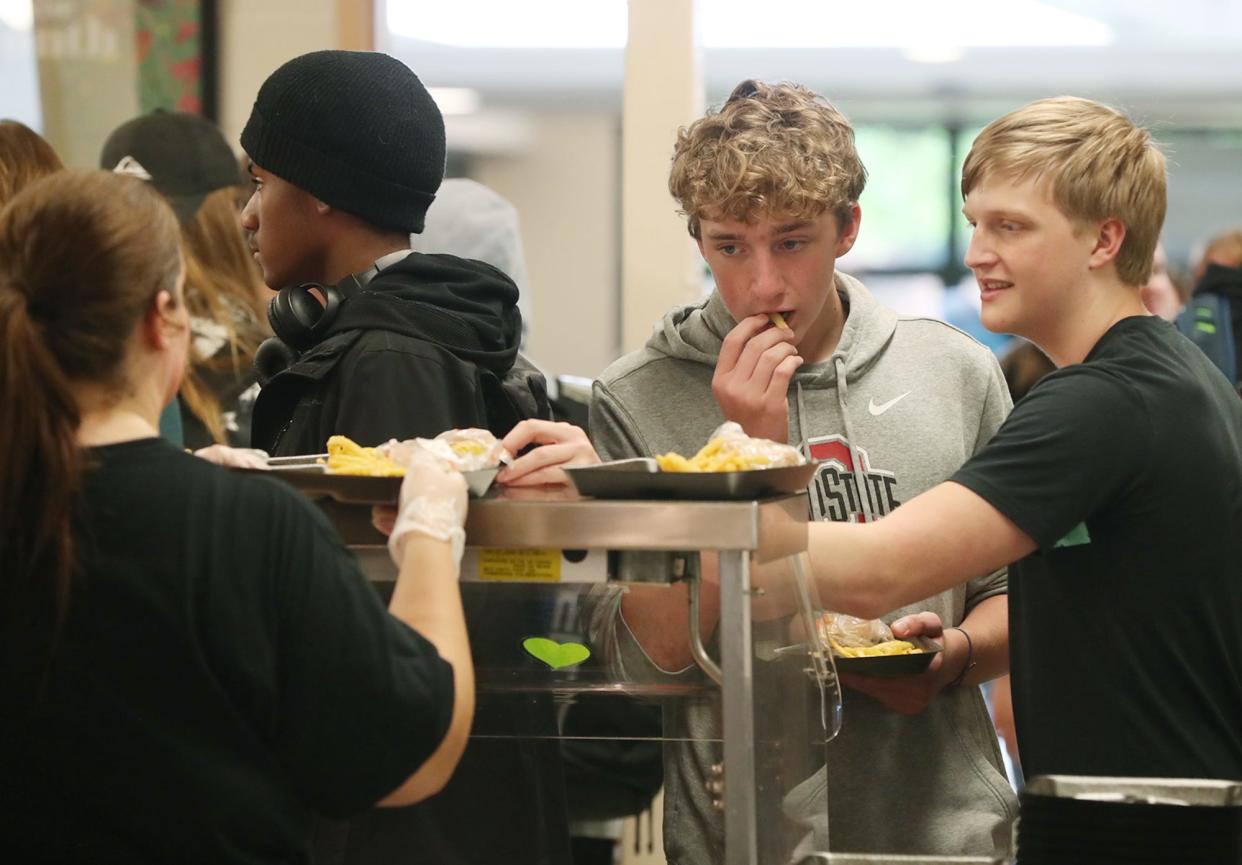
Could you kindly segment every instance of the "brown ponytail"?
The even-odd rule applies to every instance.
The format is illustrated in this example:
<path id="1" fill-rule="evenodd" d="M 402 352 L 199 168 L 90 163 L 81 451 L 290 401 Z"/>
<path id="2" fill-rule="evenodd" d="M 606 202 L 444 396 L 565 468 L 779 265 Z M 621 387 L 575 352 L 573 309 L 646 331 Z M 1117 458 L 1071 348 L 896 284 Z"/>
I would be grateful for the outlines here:
<path id="1" fill-rule="evenodd" d="M 77 383 L 101 384 L 121 394 L 128 386 L 123 362 L 133 331 L 160 291 L 175 291 L 180 265 L 177 222 L 166 204 L 140 181 L 100 171 L 61 171 L 29 185 L 0 212 L 0 435 L 0 625 L 6 638 L 28 622 L 50 621 L 57 628 L 67 608 L 75 560 L 72 519 L 81 485 L 84 457 L 76 439 L 80 418 L 72 387 Z"/>

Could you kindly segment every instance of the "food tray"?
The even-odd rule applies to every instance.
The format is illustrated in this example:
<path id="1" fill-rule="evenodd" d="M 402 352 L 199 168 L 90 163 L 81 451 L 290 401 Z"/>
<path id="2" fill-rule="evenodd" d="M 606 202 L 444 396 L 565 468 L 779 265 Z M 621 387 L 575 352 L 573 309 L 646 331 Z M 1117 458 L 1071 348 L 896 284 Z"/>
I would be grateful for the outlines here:
<path id="1" fill-rule="evenodd" d="M 916 637 L 907 639 L 924 650 L 915 654 L 860 657 L 849 658 L 833 655 L 838 672 L 855 674 L 883 678 L 894 678 L 922 674 L 942 648 L 939 644 L 925 638 Z"/>
<path id="2" fill-rule="evenodd" d="M 566 467 L 565 471 L 581 495 L 604 499 L 746 500 L 805 491 L 819 464 L 814 462 L 802 465 L 732 472 L 713 472 L 693 473 L 661 472 L 654 458 L 635 458 L 582 467 Z"/>
<path id="3" fill-rule="evenodd" d="M 346 504 L 397 504 L 403 478 L 331 474 L 317 460 L 326 459 L 326 454 L 290 457 L 279 457 L 270 459 L 267 473 L 280 479 L 312 498 L 327 497 Z M 488 490 L 499 471 L 498 467 L 462 473 L 471 496 L 482 497 Z"/>

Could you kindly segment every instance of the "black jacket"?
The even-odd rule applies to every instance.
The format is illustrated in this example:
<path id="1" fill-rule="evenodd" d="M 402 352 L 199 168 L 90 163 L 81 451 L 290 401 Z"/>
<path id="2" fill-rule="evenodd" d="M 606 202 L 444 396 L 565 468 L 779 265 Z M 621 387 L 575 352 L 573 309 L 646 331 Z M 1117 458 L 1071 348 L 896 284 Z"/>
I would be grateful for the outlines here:
<path id="1" fill-rule="evenodd" d="M 551 416 L 542 375 L 518 354 L 521 326 L 517 288 L 509 278 L 490 265 L 449 255 L 413 253 L 381 271 L 363 289 L 345 297 L 325 337 L 264 386 L 253 410 L 252 445 L 275 455 L 322 453 L 330 435 L 343 434 L 368 447 L 392 438 L 431 437 L 450 428 L 485 427 L 501 437 L 522 418 Z"/>

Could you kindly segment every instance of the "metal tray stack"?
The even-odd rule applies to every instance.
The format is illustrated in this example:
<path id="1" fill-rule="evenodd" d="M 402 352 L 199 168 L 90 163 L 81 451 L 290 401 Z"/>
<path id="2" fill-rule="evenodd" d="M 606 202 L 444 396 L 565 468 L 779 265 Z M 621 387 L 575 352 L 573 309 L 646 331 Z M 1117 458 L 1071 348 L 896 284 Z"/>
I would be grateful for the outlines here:
<path id="1" fill-rule="evenodd" d="M 1242 865 L 1242 783 L 1202 780 L 1043 776 L 1031 780 L 1021 794 L 1017 865 Z"/>

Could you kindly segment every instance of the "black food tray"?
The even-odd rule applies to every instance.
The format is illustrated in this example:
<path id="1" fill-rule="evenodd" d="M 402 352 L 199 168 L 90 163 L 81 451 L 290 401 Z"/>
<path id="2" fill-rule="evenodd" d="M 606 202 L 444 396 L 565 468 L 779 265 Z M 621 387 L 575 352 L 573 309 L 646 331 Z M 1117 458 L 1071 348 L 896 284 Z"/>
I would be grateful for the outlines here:
<path id="1" fill-rule="evenodd" d="M 749 500 L 804 491 L 814 475 L 819 463 L 808 463 L 803 465 L 732 472 L 709 472 L 695 473 L 661 472 L 654 458 L 635 458 L 582 467 L 567 467 L 565 471 L 581 495 L 604 499 L 740 500 Z"/>
<path id="2" fill-rule="evenodd" d="M 908 640 L 921 648 L 921 652 L 913 654 L 845 658 L 834 654 L 834 659 L 838 672 L 855 674 L 883 678 L 893 678 L 917 675 L 925 672 L 935 656 L 942 650 L 940 645 L 924 638 L 913 638 Z"/>

